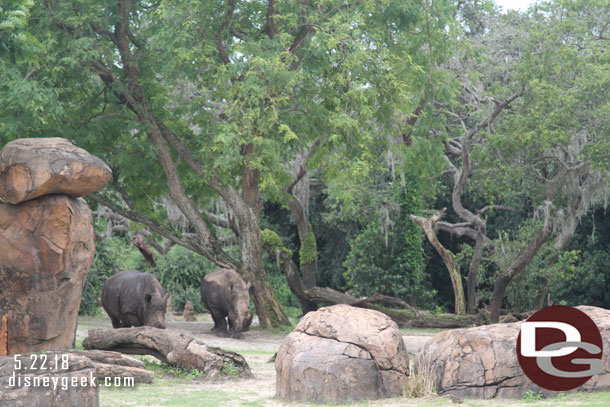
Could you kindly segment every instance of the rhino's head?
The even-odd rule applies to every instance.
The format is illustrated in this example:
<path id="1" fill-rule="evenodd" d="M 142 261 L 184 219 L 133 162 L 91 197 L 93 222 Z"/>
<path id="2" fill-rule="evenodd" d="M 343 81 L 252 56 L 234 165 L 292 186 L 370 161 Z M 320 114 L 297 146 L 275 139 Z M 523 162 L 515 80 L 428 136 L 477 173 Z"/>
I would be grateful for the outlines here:
<path id="1" fill-rule="evenodd" d="M 157 291 L 152 293 L 146 293 L 144 296 L 144 325 L 158 328 L 165 329 L 165 315 L 167 307 L 167 301 L 169 297 L 169 293 L 159 294 Z"/>
<path id="2" fill-rule="evenodd" d="M 253 316 L 249 309 L 250 300 L 249 291 L 252 284 L 248 282 L 244 284 L 232 284 L 230 287 L 231 298 L 228 315 L 230 321 L 234 321 L 234 327 L 231 328 L 233 338 L 241 338 L 241 332 L 247 331 L 252 321 Z"/>

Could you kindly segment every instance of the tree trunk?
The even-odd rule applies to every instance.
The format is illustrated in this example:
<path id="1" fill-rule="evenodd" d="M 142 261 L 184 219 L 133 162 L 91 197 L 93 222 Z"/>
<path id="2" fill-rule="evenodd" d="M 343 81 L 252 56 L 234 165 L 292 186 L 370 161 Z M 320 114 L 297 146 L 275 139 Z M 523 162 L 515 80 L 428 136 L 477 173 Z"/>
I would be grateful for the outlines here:
<path id="1" fill-rule="evenodd" d="M 306 294 L 305 290 L 313 287 L 306 287 L 298 274 L 298 271 L 296 265 L 290 256 L 283 254 L 282 259 L 284 272 L 286 276 L 289 287 L 299 302 L 303 316 L 309 312 L 318 310 L 318 305 L 316 301 L 314 301 Z"/>
<path id="2" fill-rule="evenodd" d="M 498 323 L 499 319 L 500 309 L 507 287 L 514 278 L 523 271 L 535 256 L 551 234 L 551 226 L 545 225 L 511 265 L 497 277 L 490 302 L 490 319 L 491 323 Z"/>
<path id="3" fill-rule="evenodd" d="M 411 215 L 411 219 L 423 229 L 429 241 L 436 250 L 443 260 L 448 270 L 451 280 L 454 292 L 455 304 L 455 313 L 458 315 L 465 315 L 466 309 L 463 286 L 459 267 L 451 252 L 442 246 L 433 229 L 434 223 L 438 221 L 443 215 L 446 209 L 445 208 L 435 215 L 427 219 L 417 216 Z"/>
<path id="4" fill-rule="evenodd" d="M 482 260 L 483 252 L 483 236 L 478 233 L 470 265 L 467 283 L 467 310 L 469 314 L 475 314 L 477 311 L 477 303 L 476 292 L 478 268 Z"/>
<path id="5" fill-rule="evenodd" d="M 238 211 L 241 231 L 240 238 L 242 274 L 252 285 L 251 291 L 259 320 L 261 328 L 269 328 L 281 325 L 290 325 L 290 322 L 281 305 L 270 288 L 268 277 L 264 269 L 260 233 L 260 216 L 259 171 L 248 166 L 248 157 L 254 151 L 251 144 L 243 147 L 242 152 L 244 156 L 243 171 L 243 199 L 245 206 Z"/>
<path id="6" fill-rule="evenodd" d="M 252 377 L 250 369 L 245 359 L 239 354 L 208 346 L 189 335 L 182 333 L 145 326 L 144 327 L 98 330 L 89 330 L 88 335 L 83 342 L 85 349 L 115 350 L 122 353 L 151 355 L 168 364 L 189 369 L 197 369 L 205 372 L 207 377 L 212 378 L 224 374 L 225 366 L 232 366 L 239 371 L 239 376 L 245 378 Z"/>
<path id="7" fill-rule="evenodd" d="M 311 229 L 306 209 L 304 205 L 292 192 L 292 188 L 288 188 L 288 206 L 294 219 L 296 224 L 301 248 L 305 245 L 308 233 Z M 306 263 L 300 262 L 300 270 L 303 277 L 302 279 L 305 288 L 310 288 L 316 286 L 316 260 L 313 260 Z M 302 178 L 299 182 L 304 182 Z"/>

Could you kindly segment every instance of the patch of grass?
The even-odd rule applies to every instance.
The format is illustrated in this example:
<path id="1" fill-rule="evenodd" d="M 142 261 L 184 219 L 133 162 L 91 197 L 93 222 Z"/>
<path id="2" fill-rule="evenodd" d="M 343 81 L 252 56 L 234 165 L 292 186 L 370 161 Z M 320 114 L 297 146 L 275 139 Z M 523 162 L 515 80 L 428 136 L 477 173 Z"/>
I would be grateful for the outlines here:
<path id="1" fill-rule="evenodd" d="M 74 349 L 77 350 L 84 350 L 83 344 L 83 339 L 76 339 Z"/>
<path id="2" fill-rule="evenodd" d="M 531 391 L 533 390 L 528 390 L 525 394 L 523 398 L 524 401 L 535 401 L 542 400 L 544 399 L 544 395 L 542 393 L 538 393 Z"/>
<path id="3" fill-rule="evenodd" d="M 436 396 L 435 379 L 433 364 L 428 361 L 424 361 L 418 364 L 418 368 L 414 370 L 414 363 L 409 364 L 410 373 L 404 388 L 403 395 L 408 398 L 427 398 Z"/>
<path id="4" fill-rule="evenodd" d="M 228 361 L 230 362 L 225 363 L 222 368 L 221 373 L 226 376 L 236 377 L 239 376 L 240 371 L 239 370 L 234 364 L 232 361 Z"/>
<path id="5" fill-rule="evenodd" d="M 114 389 L 102 388 L 100 392 L 100 406 L 107 407 L 131 406 L 138 407 L 144 406 L 209 407 L 225 406 L 232 400 L 232 396 L 230 392 L 225 392 L 214 390 L 206 390 L 198 388 L 178 388 L 170 382 L 166 382 L 161 385 L 141 385 L 129 391 L 125 391 L 125 389 Z"/>
<path id="6" fill-rule="evenodd" d="M 298 319 L 302 312 L 301 308 L 297 307 L 285 306 L 283 308 L 287 316 L 290 318 Z"/>
<path id="7" fill-rule="evenodd" d="M 147 370 L 153 371 L 155 374 L 155 378 L 159 376 L 165 377 L 169 377 L 181 379 L 186 379 L 187 381 L 191 381 L 194 379 L 203 377 L 207 376 L 205 372 L 197 369 L 190 369 L 179 367 L 172 366 L 147 359 L 143 359 Z"/>

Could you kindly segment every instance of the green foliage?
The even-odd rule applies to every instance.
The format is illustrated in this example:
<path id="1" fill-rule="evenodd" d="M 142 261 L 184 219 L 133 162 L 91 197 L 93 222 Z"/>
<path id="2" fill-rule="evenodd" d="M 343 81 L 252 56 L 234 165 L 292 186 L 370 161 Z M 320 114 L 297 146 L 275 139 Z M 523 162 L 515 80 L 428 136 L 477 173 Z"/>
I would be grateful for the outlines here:
<path id="1" fill-rule="evenodd" d="M 286 278 L 284 274 L 275 272 L 276 273 L 270 273 L 269 277 L 272 288 L 274 291 L 277 299 L 282 306 L 295 307 L 299 307 L 299 302 L 290 289 L 287 282 Z"/>
<path id="2" fill-rule="evenodd" d="M 531 390 L 528 390 L 525 394 L 523 398 L 524 401 L 530 402 L 542 400 L 544 399 L 544 395 L 540 392 L 538 393 Z"/>
<path id="3" fill-rule="evenodd" d="M 193 305 L 195 312 L 199 313 L 204 311 L 199 292 L 202 279 L 208 273 L 216 268 L 214 265 L 201 256 L 191 251 L 180 246 L 175 246 L 164 256 L 157 256 L 155 270 L 152 272 L 164 288 L 172 294 L 172 306 L 175 310 L 179 311 L 183 310 L 186 301 L 191 301 Z"/>
<path id="4" fill-rule="evenodd" d="M 83 289 L 79 311 L 79 315 L 95 315 L 99 308 L 98 300 L 100 297 L 103 284 L 107 278 L 121 271 L 132 269 L 138 269 L 141 265 L 142 257 L 138 250 L 132 246 L 127 238 L 121 237 L 112 237 L 96 242 L 96 250 L 91 267 L 87 274 Z"/>
<path id="5" fill-rule="evenodd" d="M 262 229 L 260 233 L 262 246 L 268 247 L 271 252 L 275 252 L 280 251 L 284 252 L 287 256 L 292 256 L 292 251 L 286 248 L 279 235 L 275 232 L 269 229 Z"/>
<path id="6" fill-rule="evenodd" d="M 239 376 L 239 369 L 234 365 L 233 361 L 229 361 L 225 363 L 224 363 L 222 368 L 221 373 L 226 376 L 235 377 Z"/>
<path id="7" fill-rule="evenodd" d="M 422 202 L 417 180 L 409 179 L 404 189 L 399 187 L 395 189 L 398 203 L 397 214 L 385 211 L 385 219 L 371 221 L 365 228 L 351 243 L 351 250 L 346 259 L 345 263 L 346 271 L 345 276 L 349 286 L 353 288 L 358 295 L 370 295 L 374 293 L 389 295 L 409 300 L 416 296 L 420 304 L 426 304 L 434 294 L 428 287 L 428 282 L 424 273 L 424 257 L 421 230 L 409 219 L 409 215 L 421 210 Z M 396 221 L 391 220 L 392 215 L 396 217 Z"/>
<path id="8" fill-rule="evenodd" d="M 43 47 L 33 35 L 25 30 L 28 25 L 28 21 L 31 15 L 30 11 L 35 4 L 33 0 L 2 0 L 0 3 L 0 58 L 4 57 L 9 59 L 14 63 L 30 62 L 34 63 L 38 61 L 37 53 L 43 51 Z"/>
<path id="9" fill-rule="evenodd" d="M 147 358 L 142 360 L 146 364 L 146 369 L 151 371 L 155 373 L 155 375 L 162 376 L 179 378 L 183 378 L 188 380 L 192 380 L 200 378 L 205 378 L 206 372 L 199 369 L 191 369 L 163 364 L 156 360 L 152 361 Z"/>
<path id="10" fill-rule="evenodd" d="M 299 251 L 300 263 L 301 266 L 312 263 L 316 261 L 318 257 L 317 244 L 316 240 L 311 224 L 309 224 L 307 234 L 301 247 Z"/>

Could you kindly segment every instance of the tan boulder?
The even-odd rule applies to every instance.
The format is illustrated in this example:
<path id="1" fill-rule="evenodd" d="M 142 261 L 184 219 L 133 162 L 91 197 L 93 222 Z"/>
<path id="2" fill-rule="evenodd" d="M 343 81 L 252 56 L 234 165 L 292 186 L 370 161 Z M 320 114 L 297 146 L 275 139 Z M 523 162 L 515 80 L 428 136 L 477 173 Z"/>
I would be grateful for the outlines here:
<path id="1" fill-rule="evenodd" d="M 102 160 L 62 138 L 32 138 L 28 139 L 18 139 L 6 144 L 0 153 L 0 198 L 6 203 L 16 204 L 45 195 L 56 194 L 65 194 L 75 197 L 81 197 L 92 193 L 104 187 L 112 176 L 111 170 Z"/>
<path id="2" fill-rule="evenodd" d="M 0 318 L 8 314 L 8 354 L 23 353 L 65 348 L 71 346 L 74 336 L 83 285 L 94 255 L 94 234 L 91 211 L 83 199 L 76 199 L 63 195 L 51 195 L 28 201 L 18 205 L 0 204 Z"/>
<path id="3" fill-rule="evenodd" d="M 523 398 L 528 391 L 554 397 L 558 393 L 543 389 L 533 383 L 523 372 L 518 362 L 516 350 L 516 343 L 522 321 L 513 323 L 489 325 L 463 329 L 450 330 L 439 333 L 426 343 L 415 359 L 415 369 L 420 370 L 423 364 L 428 364 L 432 369 L 435 378 L 437 394 L 453 396 L 459 398 Z M 604 354 L 610 349 L 610 310 L 588 306 L 579 306 L 578 309 L 584 312 L 596 323 L 602 334 Z M 582 391 L 610 390 L 610 358 L 604 357 L 604 373 L 594 376 L 582 386 L 570 392 Z"/>
<path id="4" fill-rule="evenodd" d="M 276 372 L 276 395 L 281 398 L 294 401 L 340 402 L 351 400 L 376 399 L 402 395 L 409 369 L 408 355 L 401 335 L 396 324 L 387 316 L 379 312 L 343 305 L 334 305 L 307 314 L 284 340 L 277 354 L 275 362 Z"/>

